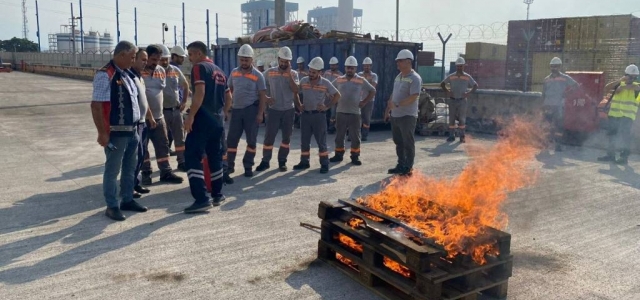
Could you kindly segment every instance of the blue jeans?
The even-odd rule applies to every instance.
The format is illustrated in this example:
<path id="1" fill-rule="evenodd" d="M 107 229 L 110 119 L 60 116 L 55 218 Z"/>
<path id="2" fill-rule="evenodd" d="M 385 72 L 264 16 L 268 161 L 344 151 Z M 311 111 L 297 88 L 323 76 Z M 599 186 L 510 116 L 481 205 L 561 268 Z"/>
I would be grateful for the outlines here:
<path id="1" fill-rule="evenodd" d="M 110 136 L 110 142 L 116 149 L 112 150 L 107 147 L 104 148 L 106 157 L 105 168 L 103 176 L 103 191 L 107 207 L 112 208 L 119 208 L 119 203 L 117 197 L 117 180 L 118 174 L 122 171 L 120 179 L 120 195 L 123 202 L 129 202 L 133 200 L 134 174 L 137 163 L 137 157 L 139 138 L 137 132 L 130 136 Z"/>
<path id="2" fill-rule="evenodd" d="M 149 129 L 145 123 L 141 123 L 138 127 L 138 134 L 140 138 L 140 142 L 138 144 L 137 162 L 134 175 L 134 186 L 140 185 L 140 173 L 144 160 L 144 156 L 147 151 L 149 140 Z"/>

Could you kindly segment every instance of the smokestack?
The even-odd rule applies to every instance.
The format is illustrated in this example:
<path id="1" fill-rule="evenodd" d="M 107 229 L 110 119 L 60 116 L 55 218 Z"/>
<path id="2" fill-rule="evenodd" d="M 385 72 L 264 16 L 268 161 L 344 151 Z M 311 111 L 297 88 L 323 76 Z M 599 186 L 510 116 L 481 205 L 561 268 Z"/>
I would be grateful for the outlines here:
<path id="1" fill-rule="evenodd" d="M 285 9 L 285 0 L 275 0 L 275 22 L 277 26 L 283 26 L 285 23 L 286 18 L 285 17 L 286 12 Z"/>
<path id="2" fill-rule="evenodd" d="M 338 13 L 338 19 L 337 30 L 342 31 L 353 32 L 353 0 L 339 0 Z"/>

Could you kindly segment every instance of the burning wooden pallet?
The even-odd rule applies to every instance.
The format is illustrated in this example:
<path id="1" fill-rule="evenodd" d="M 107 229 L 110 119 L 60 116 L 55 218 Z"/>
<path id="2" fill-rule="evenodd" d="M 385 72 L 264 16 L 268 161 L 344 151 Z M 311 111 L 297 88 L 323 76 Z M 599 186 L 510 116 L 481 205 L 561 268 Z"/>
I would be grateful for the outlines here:
<path id="1" fill-rule="evenodd" d="M 486 263 L 479 265 L 466 255 L 459 255 L 453 258 L 447 258 L 447 252 L 434 242 L 400 221 L 370 209 L 353 201 L 339 201 L 338 205 L 325 202 L 320 202 L 318 214 L 322 221 L 318 253 L 320 259 L 334 266 L 386 299 L 394 300 L 399 299 L 431 300 L 440 299 L 502 299 L 506 297 L 509 278 L 512 274 L 512 255 L 510 255 L 510 235 L 492 228 L 487 228 L 491 239 L 497 241 L 498 256 L 485 256 Z"/>

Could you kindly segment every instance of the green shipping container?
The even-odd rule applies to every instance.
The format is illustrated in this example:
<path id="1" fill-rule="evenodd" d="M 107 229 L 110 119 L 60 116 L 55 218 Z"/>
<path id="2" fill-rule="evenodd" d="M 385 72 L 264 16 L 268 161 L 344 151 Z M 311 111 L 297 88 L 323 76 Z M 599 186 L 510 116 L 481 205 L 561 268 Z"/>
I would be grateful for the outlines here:
<path id="1" fill-rule="evenodd" d="M 422 79 L 423 83 L 438 83 L 442 81 L 442 71 L 441 67 L 429 66 L 419 66 L 418 68 L 418 72 Z"/>

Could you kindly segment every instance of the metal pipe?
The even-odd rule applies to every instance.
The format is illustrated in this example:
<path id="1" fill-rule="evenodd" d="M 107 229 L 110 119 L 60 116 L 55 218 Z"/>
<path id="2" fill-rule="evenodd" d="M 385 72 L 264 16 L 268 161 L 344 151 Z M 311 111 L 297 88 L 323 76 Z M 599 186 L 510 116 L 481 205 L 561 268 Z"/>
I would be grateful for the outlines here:
<path id="1" fill-rule="evenodd" d="M 399 41 L 399 0 L 397 0 L 396 3 L 396 41 Z"/>
<path id="2" fill-rule="evenodd" d="M 219 45 L 219 29 L 218 24 L 219 26 L 218 19 L 218 13 L 216 13 L 216 45 Z"/>
<path id="3" fill-rule="evenodd" d="M 209 13 L 209 9 L 206 9 L 206 17 L 207 41 L 207 54 L 209 54 L 210 44 L 210 28 Z"/>
<path id="4" fill-rule="evenodd" d="M 71 11 L 71 31 L 70 40 L 72 45 L 73 61 L 73 66 L 75 67 L 77 66 L 76 55 L 76 50 L 75 31 L 75 21 L 73 9 L 73 3 L 70 3 Z"/>
<path id="5" fill-rule="evenodd" d="M 37 29 L 37 33 L 36 33 L 38 38 L 38 42 L 39 52 L 43 51 L 41 49 L 40 28 L 39 25 L 39 13 L 38 6 L 38 2 L 37 0 L 35 1 L 36 11 Z"/>
<path id="6" fill-rule="evenodd" d="M 137 47 L 138 43 L 138 34 L 137 17 L 137 7 L 134 7 L 134 36 L 135 44 Z"/>
<path id="7" fill-rule="evenodd" d="M 80 26 L 81 44 L 81 53 L 84 53 L 84 40 L 83 21 L 83 13 L 82 4 L 82 0 L 79 0 L 80 18 Z"/>
<path id="8" fill-rule="evenodd" d="M 120 41 L 120 34 L 119 17 L 119 0 L 116 0 L 116 16 L 117 30 L 116 35 L 117 39 L 117 43 L 121 42 Z"/>
<path id="9" fill-rule="evenodd" d="M 178 45 L 177 40 L 177 27 L 178 26 L 174 25 L 174 46 L 177 46 Z"/>
<path id="10" fill-rule="evenodd" d="M 185 48 L 186 48 L 185 42 L 186 44 L 185 31 L 185 4 L 186 3 L 182 2 L 182 47 Z"/>

